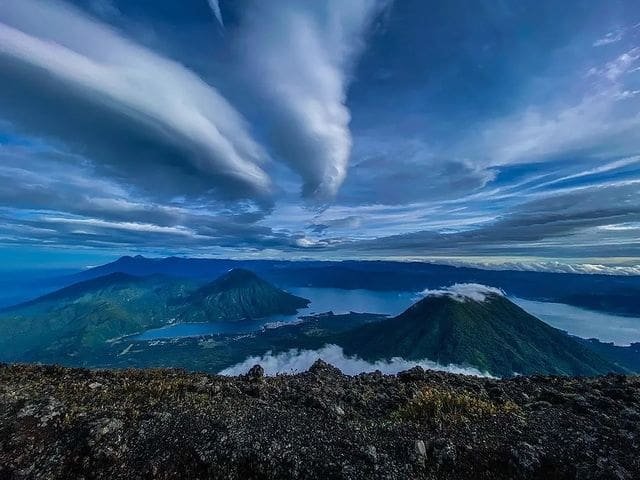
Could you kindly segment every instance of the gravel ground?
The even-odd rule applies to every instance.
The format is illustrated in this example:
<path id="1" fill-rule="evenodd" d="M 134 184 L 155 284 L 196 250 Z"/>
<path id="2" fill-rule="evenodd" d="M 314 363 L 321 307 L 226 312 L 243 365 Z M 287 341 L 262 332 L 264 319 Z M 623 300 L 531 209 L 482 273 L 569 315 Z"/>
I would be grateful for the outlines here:
<path id="1" fill-rule="evenodd" d="M 640 378 L 615 375 L 594 378 L 520 377 L 507 380 L 494 380 L 413 369 L 393 377 L 375 373 L 349 377 L 319 360 L 308 373 L 292 376 L 264 377 L 259 366 L 243 377 L 223 377 L 172 370 L 125 370 L 95 371 L 48 366 L 0 365 L 0 479 L 136 479 L 140 478 L 291 479 L 512 479 L 640 479 Z"/>

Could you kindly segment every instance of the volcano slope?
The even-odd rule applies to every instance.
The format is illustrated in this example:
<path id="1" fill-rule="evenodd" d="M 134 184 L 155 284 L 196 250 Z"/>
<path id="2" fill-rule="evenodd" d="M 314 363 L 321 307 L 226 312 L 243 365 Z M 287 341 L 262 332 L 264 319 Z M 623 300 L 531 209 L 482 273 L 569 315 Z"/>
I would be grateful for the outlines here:
<path id="1" fill-rule="evenodd" d="M 535 376 L 496 380 L 413 369 L 393 377 L 374 373 L 349 377 L 319 360 L 306 374 L 265 378 L 258 366 L 242 377 L 224 377 L 170 370 L 144 370 L 96 371 L 48 366 L 0 366 L 0 479 L 130 479 L 134 478 L 305 479 L 616 479 L 640 478 L 640 378 L 618 375 L 584 378 Z"/>

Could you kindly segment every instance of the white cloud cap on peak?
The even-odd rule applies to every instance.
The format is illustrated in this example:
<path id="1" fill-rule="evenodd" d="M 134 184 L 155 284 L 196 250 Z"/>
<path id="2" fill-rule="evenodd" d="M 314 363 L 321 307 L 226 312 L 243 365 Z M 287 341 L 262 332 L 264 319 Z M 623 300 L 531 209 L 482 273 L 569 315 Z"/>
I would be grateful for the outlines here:
<path id="1" fill-rule="evenodd" d="M 471 300 L 471 301 L 482 302 L 486 301 L 488 297 L 495 295 L 501 296 L 505 296 L 504 290 L 497 288 L 475 283 L 464 283 L 460 284 L 454 284 L 449 287 L 440 289 L 426 289 L 420 293 L 422 297 L 438 297 L 447 296 L 458 302 L 465 302 Z"/>

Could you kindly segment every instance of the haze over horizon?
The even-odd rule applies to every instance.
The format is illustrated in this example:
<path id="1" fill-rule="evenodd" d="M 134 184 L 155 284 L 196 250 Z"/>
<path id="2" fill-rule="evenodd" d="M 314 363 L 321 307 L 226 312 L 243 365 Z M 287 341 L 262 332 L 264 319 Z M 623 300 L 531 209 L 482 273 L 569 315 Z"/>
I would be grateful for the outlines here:
<path id="1" fill-rule="evenodd" d="M 42 266 L 79 268 L 108 262 L 122 255 L 308 259 L 411 259 L 482 266 L 596 273 L 640 274 L 640 4 L 632 0 L 596 2 L 586 0 L 505 2 L 461 0 L 442 2 L 414 0 L 272 0 L 191 0 L 187 2 L 130 0 L 5 0 L 0 3 L 0 261 L 5 269 Z"/>

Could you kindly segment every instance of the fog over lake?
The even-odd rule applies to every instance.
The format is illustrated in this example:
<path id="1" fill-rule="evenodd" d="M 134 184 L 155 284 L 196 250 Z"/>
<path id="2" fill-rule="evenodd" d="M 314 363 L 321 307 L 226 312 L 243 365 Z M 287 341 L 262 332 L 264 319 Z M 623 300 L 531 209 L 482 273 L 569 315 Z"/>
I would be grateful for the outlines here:
<path id="1" fill-rule="evenodd" d="M 253 321 L 178 324 L 146 331 L 136 338 L 143 340 L 148 340 L 207 335 L 222 333 L 249 333 L 270 325 L 295 322 L 300 316 L 331 311 L 337 314 L 353 311 L 396 315 L 402 312 L 419 298 L 416 292 L 386 292 L 366 290 L 349 290 L 329 288 L 288 288 L 291 293 L 312 300 L 309 308 L 300 310 L 297 315 L 279 315 Z M 631 342 L 640 341 L 640 319 L 613 315 L 591 311 L 563 304 L 526 300 L 518 298 L 510 299 L 533 315 L 555 327 L 584 338 L 596 338 L 621 345 L 627 345 Z"/>

